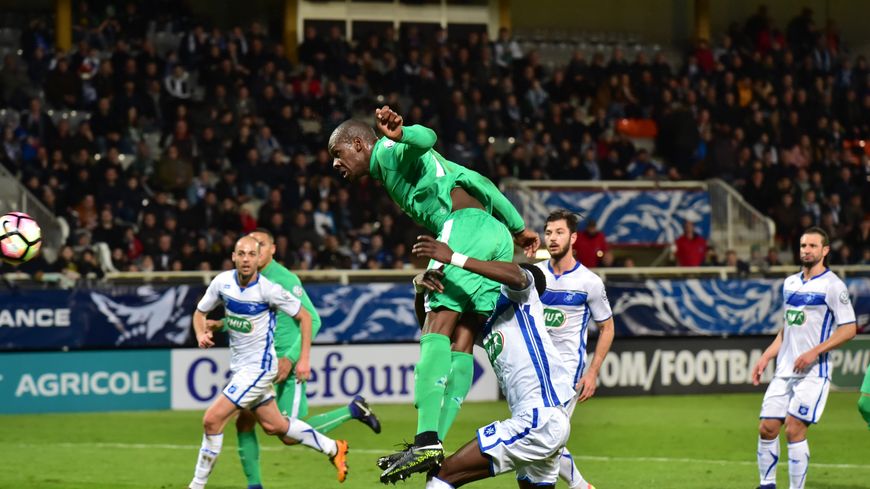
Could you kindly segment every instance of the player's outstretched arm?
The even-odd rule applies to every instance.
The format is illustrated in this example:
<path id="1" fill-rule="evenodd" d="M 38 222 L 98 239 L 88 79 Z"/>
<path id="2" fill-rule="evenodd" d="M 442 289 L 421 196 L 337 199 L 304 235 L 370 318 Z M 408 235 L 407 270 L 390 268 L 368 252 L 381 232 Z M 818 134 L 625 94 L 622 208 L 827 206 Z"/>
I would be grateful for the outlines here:
<path id="1" fill-rule="evenodd" d="M 495 261 L 483 261 L 454 252 L 446 243 L 441 242 L 430 236 L 418 236 L 418 240 L 411 250 L 415 256 L 433 259 L 442 263 L 457 266 L 505 285 L 516 290 L 526 289 L 529 285 L 528 275 L 517 265 L 509 262 Z"/>
<path id="2" fill-rule="evenodd" d="M 857 333 L 857 327 L 856 323 L 849 323 L 838 327 L 831 335 L 828 339 L 815 347 L 802 354 L 795 360 L 794 371 L 798 373 L 805 371 L 821 355 L 840 346 L 853 338 Z"/>
<path id="3" fill-rule="evenodd" d="M 760 385 L 761 377 L 769 362 L 769 361 L 777 357 L 783 338 L 783 330 L 780 330 L 778 334 L 774 340 L 761 356 L 752 371 L 752 379 L 753 385 Z"/>

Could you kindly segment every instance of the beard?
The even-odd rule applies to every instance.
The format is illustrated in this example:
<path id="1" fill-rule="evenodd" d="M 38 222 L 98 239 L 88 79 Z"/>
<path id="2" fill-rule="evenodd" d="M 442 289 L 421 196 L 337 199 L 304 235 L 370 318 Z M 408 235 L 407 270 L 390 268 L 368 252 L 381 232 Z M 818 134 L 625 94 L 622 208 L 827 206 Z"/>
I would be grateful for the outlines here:
<path id="1" fill-rule="evenodd" d="M 806 269 L 812 268 L 824 260 L 821 257 L 819 258 L 812 258 L 808 260 L 801 259 L 801 263 L 803 267 L 808 268 Z"/>
<path id="2" fill-rule="evenodd" d="M 550 255 L 552 259 L 559 260 L 563 258 L 569 253 L 571 249 L 570 245 L 566 245 L 563 247 L 561 247 L 555 252 Z"/>

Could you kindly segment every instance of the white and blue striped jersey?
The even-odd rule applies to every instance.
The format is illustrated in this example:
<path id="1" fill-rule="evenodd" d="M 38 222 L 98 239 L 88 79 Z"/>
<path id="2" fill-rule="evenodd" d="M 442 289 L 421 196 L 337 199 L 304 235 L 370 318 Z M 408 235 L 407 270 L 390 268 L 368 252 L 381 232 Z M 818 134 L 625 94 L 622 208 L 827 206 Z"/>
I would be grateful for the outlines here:
<path id="1" fill-rule="evenodd" d="M 484 346 L 512 413 L 517 414 L 534 408 L 559 406 L 565 404 L 576 394 L 570 381 L 570 376 L 544 327 L 543 306 L 537 293 L 531 273 L 523 270 L 528 276 L 530 285 L 525 290 L 515 290 L 503 285 L 495 310 L 485 326 Z"/>
<path id="2" fill-rule="evenodd" d="M 784 313 L 784 327 L 782 343 L 777 356 L 776 377 L 792 377 L 815 376 L 830 379 L 830 364 L 829 353 L 822 354 L 804 373 L 794 373 L 794 363 L 797 357 L 828 339 L 836 327 L 857 321 L 846 286 L 834 272 L 827 269 L 820 274 L 804 282 L 802 272 L 788 277 L 783 283 Z"/>
<path id="3" fill-rule="evenodd" d="M 231 354 L 231 371 L 236 372 L 243 368 L 270 370 L 276 369 L 277 365 L 273 339 L 275 324 L 275 309 L 280 310 L 292 317 L 299 313 L 301 302 L 291 293 L 258 273 L 256 278 L 245 287 L 239 285 L 236 269 L 219 273 L 211 282 L 197 306 L 198 311 L 209 313 L 222 302 L 225 309 L 226 319 L 225 323 L 229 331 L 229 343 Z"/>
<path id="4" fill-rule="evenodd" d="M 600 277 L 579 262 L 570 270 L 560 275 L 555 274 L 548 260 L 536 264 L 544 273 L 547 280 L 547 289 L 541 298 L 544 305 L 545 324 L 552 339 L 572 377 L 575 386 L 584 372 L 587 362 L 587 347 L 588 327 L 590 319 L 599 323 L 612 317 L 612 313 L 603 282 Z"/>

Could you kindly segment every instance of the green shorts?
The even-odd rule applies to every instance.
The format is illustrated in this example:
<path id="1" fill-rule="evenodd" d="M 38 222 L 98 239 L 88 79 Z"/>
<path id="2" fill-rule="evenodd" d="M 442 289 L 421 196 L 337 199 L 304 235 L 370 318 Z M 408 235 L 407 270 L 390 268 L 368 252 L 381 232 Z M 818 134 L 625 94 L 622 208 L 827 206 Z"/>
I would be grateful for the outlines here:
<path id="1" fill-rule="evenodd" d="M 868 368 L 865 374 L 862 385 L 861 390 L 862 393 L 870 394 L 870 365 L 868 365 Z"/>
<path id="2" fill-rule="evenodd" d="M 512 237 L 505 225 L 483 210 L 470 208 L 458 210 L 450 214 L 441 229 L 437 240 L 447 243 L 453 251 L 482 261 L 512 261 L 514 248 Z M 443 266 L 444 276 L 443 282 L 444 292 L 429 292 L 426 296 L 426 311 L 443 308 L 459 312 L 473 312 L 488 317 L 494 309 L 499 293 L 501 284 L 450 264 Z M 442 266 L 439 262 L 430 261 L 429 268 L 436 268 Z"/>
<path id="3" fill-rule="evenodd" d="M 308 412 L 306 389 L 306 383 L 297 383 L 294 371 L 293 371 L 283 383 L 275 383 L 276 401 L 279 409 L 283 415 L 300 418 L 306 417 Z M 280 348 L 277 352 L 278 357 L 289 357 L 292 361 L 294 366 L 299 357 L 301 350 L 301 333 L 297 327 L 293 326 L 279 338 L 281 342 L 291 344 L 287 350 Z M 312 337 L 316 336 L 322 324 L 315 324 L 312 328 Z"/>
<path id="4" fill-rule="evenodd" d="M 290 375 L 284 382 L 275 384 L 276 402 L 282 415 L 294 418 L 303 418 L 307 416 L 308 412 L 306 389 L 306 383 L 297 383 L 296 379 L 294 375 Z"/>

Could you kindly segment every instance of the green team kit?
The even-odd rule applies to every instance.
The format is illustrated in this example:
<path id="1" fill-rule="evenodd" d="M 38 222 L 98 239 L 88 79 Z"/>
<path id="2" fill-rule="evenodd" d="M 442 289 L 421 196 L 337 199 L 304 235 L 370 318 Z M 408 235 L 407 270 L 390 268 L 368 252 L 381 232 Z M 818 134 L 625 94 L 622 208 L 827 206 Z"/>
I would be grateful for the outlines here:
<path id="1" fill-rule="evenodd" d="M 446 159 L 433 149 L 436 139 L 436 134 L 425 126 L 403 126 L 399 142 L 383 137 L 376 141 L 371 154 L 369 172 L 373 178 L 381 182 L 389 195 L 408 216 L 434 234 L 457 253 L 487 261 L 512 261 L 514 249 L 512 235 L 523 231 L 525 227 L 522 217 L 491 181 L 476 172 Z M 404 452 L 381 458 L 377 464 L 385 470 L 380 479 L 386 483 L 405 478 L 412 472 L 426 470 L 443 458 L 443 447 L 431 441 L 433 432 L 440 441 L 445 438 L 471 386 L 474 360 L 470 353 L 451 351 L 451 339 L 445 335 L 429 333 L 421 337 L 421 355 L 415 370 L 415 404 L 418 410 L 417 436 L 414 445 Z M 426 296 L 426 311 L 445 309 L 488 317 L 493 310 L 499 295 L 500 284 L 457 266 L 445 265 L 443 273 L 444 292 L 428 292 Z M 483 209 L 471 207 L 454 210 L 452 192 L 458 186 L 481 204 Z M 441 265 L 433 261 L 429 268 Z"/>
<path id="2" fill-rule="evenodd" d="M 858 405 L 859 411 L 868 425 L 868 429 L 870 429 L 870 366 L 869 364 L 862 384 Z"/>
<path id="3" fill-rule="evenodd" d="M 348 405 L 312 417 L 306 420 L 316 431 L 326 434 L 350 419 L 358 419 L 372 428 L 377 433 L 381 432 L 378 419 L 370 410 L 364 399 L 358 397 Z M 273 259 L 259 272 L 269 280 L 279 285 L 299 299 L 312 318 L 312 341 L 321 327 L 321 320 L 313 304 L 304 289 L 298 276 Z M 308 413 L 307 396 L 304 382 L 298 382 L 292 369 L 286 380 L 275 384 L 276 402 L 281 413 L 291 418 L 305 418 Z M 277 358 L 288 358 L 294 366 L 299 359 L 302 348 L 302 337 L 298 322 L 293 318 L 278 310 L 276 317 L 274 339 Z M 250 489 L 261 488 L 261 474 L 259 460 L 259 446 L 255 431 L 244 432 L 239 431 L 239 457 Z"/>

